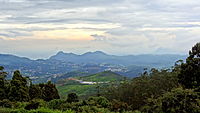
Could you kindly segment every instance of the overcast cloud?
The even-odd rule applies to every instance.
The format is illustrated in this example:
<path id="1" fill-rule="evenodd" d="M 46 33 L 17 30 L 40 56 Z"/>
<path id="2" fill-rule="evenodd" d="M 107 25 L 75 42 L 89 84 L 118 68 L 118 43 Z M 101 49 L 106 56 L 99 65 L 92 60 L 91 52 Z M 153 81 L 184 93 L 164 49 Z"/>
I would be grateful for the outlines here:
<path id="1" fill-rule="evenodd" d="M 0 53 L 9 53 L 32 58 L 46 58 L 60 50 L 67 52 L 72 52 L 80 54 L 89 51 L 94 51 L 99 50 L 111 54 L 119 55 L 138 54 L 187 54 L 189 49 L 196 43 L 200 41 L 200 2 L 197 0 L 0 0 Z"/>

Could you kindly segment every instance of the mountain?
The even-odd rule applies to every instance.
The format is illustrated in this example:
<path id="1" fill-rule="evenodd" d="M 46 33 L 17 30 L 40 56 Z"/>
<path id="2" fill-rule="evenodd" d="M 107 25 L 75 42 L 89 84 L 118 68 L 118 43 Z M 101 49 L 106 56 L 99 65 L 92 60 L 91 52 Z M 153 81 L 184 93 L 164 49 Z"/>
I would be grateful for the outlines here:
<path id="1" fill-rule="evenodd" d="M 15 55 L 4 54 L 0 54 L 0 64 L 3 65 L 10 65 L 25 64 L 31 63 L 34 61 L 29 59 L 28 58 L 15 56 Z"/>
<path id="2" fill-rule="evenodd" d="M 8 78 L 12 78 L 12 72 L 15 70 L 19 70 L 21 71 L 23 75 L 28 76 L 33 80 L 36 82 L 45 82 L 48 80 L 56 81 L 60 79 L 61 78 L 66 78 L 68 75 L 73 76 L 80 74 L 86 75 L 106 71 L 110 71 L 123 75 L 127 77 L 135 77 L 141 74 L 144 70 L 142 69 L 147 68 L 149 69 L 153 67 L 158 68 L 162 68 L 169 67 L 173 66 L 176 61 L 180 59 L 184 59 L 187 57 L 183 55 L 135 55 L 121 56 L 109 55 L 105 53 L 100 51 L 92 52 L 88 52 L 81 55 L 79 55 L 72 53 L 65 53 L 61 51 L 54 55 L 52 56 L 48 59 L 44 59 L 32 60 L 28 58 L 15 56 L 14 55 L 4 54 L 0 54 L 0 65 L 5 67 L 6 71 L 9 72 Z M 69 73 L 71 72 L 79 72 L 77 73 Z"/>
<path id="3" fill-rule="evenodd" d="M 169 54 L 159 55 L 153 55 L 149 54 L 143 55 L 133 55 L 121 56 L 109 55 L 105 53 L 100 51 L 95 51 L 97 52 L 88 52 L 84 54 L 80 55 L 78 55 L 71 53 L 58 52 L 57 54 L 50 57 L 50 60 L 57 60 L 70 62 L 79 63 L 101 63 L 116 64 L 128 66 L 131 65 L 143 66 L 158 67 L 168 67 L 173 66 L 175 62 L 181 59 L 184 59 L 188 56 L 184 55 Z"/>

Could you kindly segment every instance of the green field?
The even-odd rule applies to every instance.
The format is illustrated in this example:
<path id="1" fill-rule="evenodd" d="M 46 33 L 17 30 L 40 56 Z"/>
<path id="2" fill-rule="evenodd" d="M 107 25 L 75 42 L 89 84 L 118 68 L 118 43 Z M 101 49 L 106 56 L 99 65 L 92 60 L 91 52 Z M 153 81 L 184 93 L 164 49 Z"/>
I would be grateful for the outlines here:
<path id="1" fill-rule="evenodd" d="M 84 97 L 90 95 L 97 95 L 97 89 L 98 85 L 99 85 L 101 89 L 108 83 L 106 82 L 120 81 L 124 79 L 124 77 L 120 75 L 110 71 L 100 72 L 102 73 L 93 74 L 88 76 L 74 77 L 74 78 L 85 81 L 94 82 L 104 82 L 106 83 L 94 84 L 92 85 L 82 84 L 76 81 L 64 79 L 58 82 L 57 87 L 58 91 L 62 98 L 66 98 L 67 94 L 68 94 L 73 92 L 77 94 L 81 97 Z"/>

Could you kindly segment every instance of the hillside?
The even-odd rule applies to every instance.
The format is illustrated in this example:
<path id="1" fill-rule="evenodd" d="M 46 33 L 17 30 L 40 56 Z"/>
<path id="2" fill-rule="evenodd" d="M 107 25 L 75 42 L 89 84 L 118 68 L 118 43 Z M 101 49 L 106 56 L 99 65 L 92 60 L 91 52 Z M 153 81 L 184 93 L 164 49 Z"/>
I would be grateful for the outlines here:
<path id="1" fill-rule="evenodd" d="M 17 65 L 22 64 L 29 64 L 33 62 L 33 60 L 27 59 L 29 58 L 14 56 L 16 55 L 4 54 L 0 54 L 0 64 L 3 65 L 15 65 L 19 64 Z"/>
<path id="2" fill-rule="evenodd" d="M 101 72 L 99 73 L 86 76 L 76 77 L 79 79 L 85 81 L 99 82 L 103 82 L 107 81 L 111 82 L 109 81 L 119 81 L 124 79 L 124 77 L 123 76 L 113 72 L 109 71 L 103 71 L 105 72 Z"/>
<path id="3" fill-rule="evenodd" d="M 104 71 L 106 72 L 101 72 L 99 73 L 86 76 L 74 77 L 75 80 L 70 79 L 64 79 L 57 82 L 57 87 L 60 94 L 62 98 L 65 98 L 68 93 L 76 92 L 79 96 L 84 97 L 87 95 L 96 95 L 97 93 L 97 87 L 98 85 L 102 88 L 106 86 L 108 82 L 115 81 L 120 81 L 124 79 L 124 77 L 116 73 L 109 71 Z M 89 84 L 81 83 L 84 82 L 99 82 L 99 84 Z M 81 82 L 76 82 L 78 81 L 76 80 L 80 80 Z"/>

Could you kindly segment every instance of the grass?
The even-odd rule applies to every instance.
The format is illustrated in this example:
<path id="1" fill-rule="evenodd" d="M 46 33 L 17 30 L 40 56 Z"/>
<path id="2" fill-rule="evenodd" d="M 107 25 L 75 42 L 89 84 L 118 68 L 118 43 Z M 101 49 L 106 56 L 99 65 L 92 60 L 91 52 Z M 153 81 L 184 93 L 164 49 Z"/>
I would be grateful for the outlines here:
<path id="1" fill-rule="evenodd" d="M 96 86 L 97 85 L 81 85 L 83 84 L 77 85 L 73 85 L 73 84 L 71 85 L 57 86 L 57 88 L 61 97 L 61 98 L 65 98 L 68 96 L 66 95 L 70 93 L 74 92 L 72 93 L 76 93 L 79 95 L 77 96 L 81 96 L 90 95 L 96 93 L 96 89 L 97 91 Z"/>
<path id="2" fill-rule="evenodd" d="M 83 97 L 85 97 L 87 95 L 96 95 L 97 93 L 97 85 L 87 85 L 81 84 L 75 81 L 71 80 L 62 80 L 58 82 L 57 88 L 61 97 L 61 98 L 65 99 L 69 93 L 73 93 L 71 92 L 78 94 L 78 96 Z M 107 71 L 103 72 L 100 73 L 94 74 L 88 76 L 84 76 L 74 77 L 77 79 L 85 81 L 98 82 L 105 82 L 120 81 L 124 79 L 124 77 L 116 73 L 110 71 Z M 100 84 L 102 87 L 107 84 L 106 83 Z"/>
<path id="3" fill-rule="evenodd" d="M 84 81 L 100 82 L 105 82 L 116 81 L 120 81 L 124 79 L 124 77 L 116 73 L 110 71 L 107 71 L 103 72 L 87 76 L 79 77 L 76 78 L 79 79 L 80 79 Z"/>

